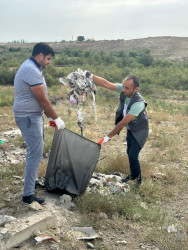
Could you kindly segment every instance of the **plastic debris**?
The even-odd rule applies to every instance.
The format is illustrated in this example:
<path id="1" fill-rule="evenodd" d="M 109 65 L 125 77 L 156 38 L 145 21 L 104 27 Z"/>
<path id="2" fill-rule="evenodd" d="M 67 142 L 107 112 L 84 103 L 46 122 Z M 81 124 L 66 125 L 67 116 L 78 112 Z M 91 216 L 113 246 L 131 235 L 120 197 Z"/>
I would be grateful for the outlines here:
<path id="1" fill-rule="evenodd" d="M 5 142 L 2 140 L 0 140 L 0 144 L 3 144 Z"/>
<path id="2" fill-rule="evenodd" d="M 36 245 L 48 240 L 51 240 L 56 242 L 52 237 L 45 234 L 41 234 L 37 236 L 33 239 L 36 241 Z"/>
<path id="3" fill-rule="evenodd" d="M 82 233 L 80 234 L 79 234 L 76 236 L 78 240 L 92 240 L 98 238 L 100 238 L 100 236 L 94 231 L 92 227 L 73 227 L 72 229 L 75 231 Z"/>
<path id="4" fill-rule="evenodd" d="M 84 116 L 85 114 L 82 110 L 82 108 L 81 105 L 78 109 L 77 114 L 77 118 L 78 122 L 77 123 L 81 130 L 81 135 L 84 136 Z"/>
<path id="5" fill-rule="evenodd" d="M 70 101 L 71 105 L 73 105 L 77 104 L 77 100 L 75 99 L 73 93 L 70 97 Z"/>
<path id="6" fill-rule="evenodd" d="M 174 225 L 172 225 L 168 227 L 168 233 L 177 233 L 177 227 L 176 229 Z"/>
<path id="7" fill-rule="evenodd" d="M 69 87 L 73 89 L 69 94 L 70 98 L 70 102 L 72 106 L 74 105 L 78 105 L 78 109 L 77 114 L 78 125 L 81 129 L 81 135 L 84 136 L 84 117 L 85 113 L 82 110 L 82 106 L 84 101 L 85 102 L 89 93 L 91 93 L 93 98 L 92 106 L 94 110 L 95 116 L 95 121 L 97 121 L 96 107 L 95 102 L 96 86 L 89 75 L 87 74 L 88 72 L 87 70 L 83 71 L 82 69 L 78 68 L 77 71 L 70 73 L 67 77 L 59 78 L 60 82 L 64 85 L 69 85 Z"/>
<path id="8" fill-rule="evenodd" d="M 87 248 L 90 249 L 94 249 L 95 247 L 91 242 L 87 242 Z"/>
<path id="9" fill-rule="evenodd" d="M 126 192 L 130 191 L 130 188 L 128 184 L 120 184 L 118 182 L 112 190 L 112 194 L 121 194 L 121 195 L 126 193 Z"/>
<path id="10" fill-rule="evenodd" d="M 4 215 L 0 215 L 0 226 L 2 226 L 8 222 L 13 221 L 17 220 L 16 219 L 15 217 Z"/>
<path id="11" fill-rule="evenodd" d="M 63 195 L 59 197 L 55 204 L 58 205 L 63 205 L 68 209 L 72 208 L 74 205 L 74 203 L 72 201 L 72 197 L 69 195 L 63 194 Z"/>
<path id="12" fill-rule="evenodd" d="M 125 183 L 121 183 L 122 176 L 120 174 L 120 176 L 116 174 L 107 175 L 99 173 L 96 173 L 94 172 L 90 180 L 89 186 L 87 189 L 88 192 L 93 192 L 91 191 L 95 190 L 99 192 L 104 195 L 115 194 L 124 195 L 131 190 L 129 184 Z"/>

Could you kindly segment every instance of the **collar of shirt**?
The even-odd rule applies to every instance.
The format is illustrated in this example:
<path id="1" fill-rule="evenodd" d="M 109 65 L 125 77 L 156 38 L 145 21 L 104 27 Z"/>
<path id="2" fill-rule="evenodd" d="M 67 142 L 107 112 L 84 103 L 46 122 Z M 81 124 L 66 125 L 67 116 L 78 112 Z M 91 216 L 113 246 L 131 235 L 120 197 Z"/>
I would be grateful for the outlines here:
<path id="1" fill-rule="evenodd" d="M 42 70 L 42 66 L 31 56 L 29 59 L 35 63 L 36 65 L 40 70 L 41 72 Z"/>

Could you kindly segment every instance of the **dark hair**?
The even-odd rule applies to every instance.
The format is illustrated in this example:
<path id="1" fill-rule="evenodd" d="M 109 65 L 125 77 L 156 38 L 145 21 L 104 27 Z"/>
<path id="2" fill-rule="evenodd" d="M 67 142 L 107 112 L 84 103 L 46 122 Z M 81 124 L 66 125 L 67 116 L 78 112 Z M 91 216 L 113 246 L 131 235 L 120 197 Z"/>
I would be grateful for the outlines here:
<path id="1" fill-rule="evenodd" d="M 124 81 L 132 79 L 133 80 L 133 84 L 134 88 L 137 87 L 141 86 L 140 85 L 140 80 L 134 75 L 130 75 L 126 76 L 126 78 L 124 80 Z"/>
<path id="2" fill-rule="evenodd" d="M 53 56 L 55 55 L 53 50 L 48 44 L 41 42 L 39 43 L 37 43 L 33 48 L 32 56 L 34 56 L 34 57 L 41 53 L 45 54 L 43 55 L 45 56 L 51 54 Z"/>

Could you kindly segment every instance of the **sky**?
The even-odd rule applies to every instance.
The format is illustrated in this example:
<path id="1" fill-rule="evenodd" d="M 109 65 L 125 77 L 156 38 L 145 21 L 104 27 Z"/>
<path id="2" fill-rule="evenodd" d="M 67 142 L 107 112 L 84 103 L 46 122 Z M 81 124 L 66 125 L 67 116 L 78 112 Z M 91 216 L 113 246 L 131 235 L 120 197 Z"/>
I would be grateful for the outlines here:
<path id="1" fill-rule="evenodd" d="M 104 40 L 113 40 L 122 39 L 127 40 L 141 38 L 161 36 L 171 36 L 188 37 L 188 0 L 0 0 L 0 43 L 16 41 L 14 40 L 29 42 L 59 42 L 63 40 L 69 41 L 76 40 L 78 36 L 84 36 L 85 39 Z"/>

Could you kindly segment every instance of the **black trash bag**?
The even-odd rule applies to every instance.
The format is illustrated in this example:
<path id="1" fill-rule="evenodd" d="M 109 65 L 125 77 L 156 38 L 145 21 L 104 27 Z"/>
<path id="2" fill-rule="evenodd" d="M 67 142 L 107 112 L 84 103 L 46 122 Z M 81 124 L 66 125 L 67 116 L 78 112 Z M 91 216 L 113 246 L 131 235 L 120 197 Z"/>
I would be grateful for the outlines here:
<path id="1" fill-rule="evenodd" d="M 61 130 L 56 130 L 54 134 L 51 151 L 45 177 L 45 186 L 48 191 L 62 191 L 62 193 L 66 193 L 76 195 L 83 194 L 87 188 L 89 184 L 90 179 L 93 173 L 99 158 L 101 146 L 98 144 L 71 131 L 67 129 Z"/>

